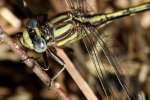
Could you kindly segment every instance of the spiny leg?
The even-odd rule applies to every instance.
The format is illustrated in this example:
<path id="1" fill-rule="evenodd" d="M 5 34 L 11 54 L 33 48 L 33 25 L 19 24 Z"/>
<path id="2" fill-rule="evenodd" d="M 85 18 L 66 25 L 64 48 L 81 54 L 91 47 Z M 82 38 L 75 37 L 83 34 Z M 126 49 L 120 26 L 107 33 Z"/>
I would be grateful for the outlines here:
<path id="1" fill-rule="evenodd" d="M 55 80 L 56 78 L 57 80 L 57 78 L 65 69 L 65 64 L 61 58 L 60 58 L 55 54 L 54 53 L 52 50 L 49 49 L 45 52 L 47 52 L 48 56 L 52 57 L 55 61 L 59 63 L 62 67 L 57 73 L 57 74 L 52 77 L 49 85 L 50 89 L 52 87 Z"/>

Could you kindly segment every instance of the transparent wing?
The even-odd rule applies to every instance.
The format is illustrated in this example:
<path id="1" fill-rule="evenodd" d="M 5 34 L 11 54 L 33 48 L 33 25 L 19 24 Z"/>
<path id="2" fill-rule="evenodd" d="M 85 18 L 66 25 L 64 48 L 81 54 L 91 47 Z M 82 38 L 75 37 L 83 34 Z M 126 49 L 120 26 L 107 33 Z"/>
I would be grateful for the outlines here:
<path id="1" fill-rule="evenodd" d="M 105 77 L 108 73 L 106 69 L 107 68 L 105 64 L 103 64 L 103 62 L 98 55 L 99 53 L 99 48 L 101 48 L 105 57 L 106 57 L 107 61 L 111 64 L 111 68 L 109 69 L 113 70 L 116 80 L 117 78 L 117 83 L 121 86 L 122 90 L 124 90 L 126 94 L 128 99 L 130 99 L 127 88 L 126 89 L 126 84 L 122 82 L 121 75 L 117 67 L 118 66 L 116 62 L 114 61 L 113 57 L 110 52 L 103 40 L 97 35 L 98 33 L 97 29 L 89 25 L 85 25 L 83 24 L 81 25 L 80 25 L 78 30 L 82 35 L 82 37 L 87 36 L 86 39 L 83 38 L 83 41 L 85 45 L 87 51 L 94 66 L 96 71 L 96 74 L 98 78 L 101 89 L 102 90 L 104 95 L 110 99 L 112 98 L 111 95 L 113 95 L 115 92 L 114 88 L 112 87 L 110 83 L 112 83 L 107 79 L 105 79 Z M 84 13 L 87 13 L 85 4 L 86 2 L 86 0 L 80 0 L 80 2 L 77 0 L 78 8 L 79 9 Z M 94 39 L 92 40 L 92 39 L 91 40 L 88 36 L 90 34 L 92 34 L 92 38 Z M 94 41 L 93 40 L 97 40 L 96 46 Z M 91 43 L 89 44 L 93 46 L 89 46 L 88 47 L 88 43 Z M 80 16 L 83 13 L 79 13 Z"/>
<path id="2" fill-rule="evenodd" d="M 108 79 L 105 79 L 105 75 L 107 75 L 106 67 L 105 66 L 102 62 L 102 61 L 97 54 L 98 54 L 98 50 L 99 48 L 103 48 L 104 53 L 107 58 L 107 59 L 112 65 L 116 73 L 115 74 L 116 77 L 118 81 L 122 88 L 126 91 L 128 97 L 128 94 L 124 84 L 122 82 L 120 78 L 120 74 L 119 74 L 115 64 L 114 65 L 114 61 L 112 59 L 108 50 L 104 44 L 105 43 L 101 40 L 99 44 L 99 40 L 98 43 L 98 45 L 94 46 L 88 46 L 88 43 L 92 44 L 90 45 L 95 45 L 94 40 L 93 42 L 90 38 L 89 40 L 88 34 L 90 34 L 92 32 L 94 34 L 93 37 L 97 40 L 98 40 L 97 38 L 99 37 L 95 36 L 97 35 L 97 31 L 93 28 L 89 27 L 91 28 L 86 27 L 86 25 L 82 25 L 82 24 L 74 31 L 78 31 L 81 35 L 83 37 L 86 35 L 87 35 L 87 39 L 83 38 L 83 42 L 84 42 L 85 46 L 86 49 L 90 57 L 91 61 L 92 61 L 96 71 L 96 75 L 97 75 L 99 81 L 98 82 L 100 87 L 101 87 L 102 92 L 105 96 L 106 97 L 110 99 L 112 98 L 111 95 L 116 92 L 114 92 L 113 88 L 111 88 L 110 84 Z M 66 0 L 66 2 L 70 7 L 72 9 L 72 13 L 76 15 L 77 13 L 77 15 L 81 15 L 82 17 L 82 13 L 86 13 L 86 5 L 85 7 L 86 0 Z M 99 93 L 98 87 L 97 90 Z M 101 95 L 101 91 L 99 94 Z M 102 46 L 103 44 L 104 46 L 104 47 Z"/>
<path id="3" fill-rule="evenodd" d="M 74 10 L 75 9 L 75 5 L 73 1 L 74 0 L 65 0 L 66 3 L 70 9 L 70 10 Z"/>
<path id="4" fill-rule="evenodd" d="M 108 97 L 109 95 L 109 99 L 112 98 L 118 100 L 119 98 L 123 100 L 126 99 L 130 100 L 132 96 L 132 99 L 135 100 L 137 99 L 139 94 L 139 90 L 136 90 L 136 92 L 130 88 L 128 87 L 130 87 L 134 88 L 133 84 L 135 83 L 129 82 L 128 77 L 127 77 L 124 75 L 122 70 L 123 66 L 120 66 L 120 65 L 116 59 L 115 55 L 111 52 L 106 44 L 101 37 L 100 33 L 99 33 L 95 27 L 89 26 L 84 26 L 81 28 L 85 30 L 81 32 L 83 33 L 81 34 L 85 34 L 88 36 L 83 41 L 85 45 L 87 50 L 96 70 L 97 71 L 95 71 L 99 80 L 99 82 L 104 94 Z M 99 56 L 100 54 L 100 53 L 104 56 Z M 101 50 L 101 51 L 98 50 L 102 49 Z M 88 35 L 91 34 L 90 36 Z M 88 45 L 90 44 L 91 46 Z M 91 39 L 90 37 L 91 35 Z M 134 98 L 133 96 L 134 94 Z"/>
<path id="5" fill-rule="evenodd" d="M 106 99 L 112 100 L 110 99 L 117 100 L 126 100 L 126 99 L 130 100 L 132 99 L 130 95 L 131 95 L 128 88 L 127 87 L 128 83 L 126 82 L 126 78 L 123 73 L 114 55 L 110 51 L 108 47 L 101 37 L 101 33 L 98 32 L 97 28 L 93 27 L 93 26 L 86 23 L 81 23 L 76 31 L 78 31 L 83 38 L 82 38 L 86 49 L 88 53 L 93 64 L 93 66 L 90 66 L 95 68 L 95 72 L 98 78 L 98 83 L 101 88 L 102 92 L 98 89 L 100 88 L 96 88 L 100 95 L 103 97 L 104 94 L 106 98 L 103 98 L 104 99 L 108 98 Z M 66 0 L 70 6 L 70 8 L 73 8 L 73 14 L 77 14 L 78 16 L 82 16 L 82 14 L 86 14 L 87 13 L 86 6 L 86 0 Z M 102 51 L 103 57 L 100 57 L 100 48 Z M 88 45 L 90 44 L 91 46 Z M 137 96 L 138 92 L 136 95 Z M 134 99 L 136 98 L 135 96 Z"/>
<path id="6" fill-rule="evenodd" d="M 65 0 L 66 3 L 70 9 L 73 14 L 81 14 L 83 11 L 85 14 L 86 10 L 86 0 Z"/>
<path id="7" fill-rule="evenodd" d="M 100 86 L 103 91 L 104 95 L 110 99 L 113 98 L 120 98 L 116 96 L 118 95 L 113 95 L 116 94 L 115 88 L 117 84 L 119 85 L 120 89 L 121 92 L 122 90 L 122 96 L 123 94 L 126 98 L 130 99 L 127 87 L 125 81 L 123 79 L 124 76 L 121 71 L 118 67 L 118 65 L 115 60 L 115 59 L 112 55 L 105 43 L 97 34 L 98 34 L 97 30 L 93 27 L 88 27 L 82 26 L 81 32 L 84 37 L 84 33 L 85 34 L 87 35 L 86 39 L 83 39 L 83 41 L 84 43 L 91 60 L 94 65 L 96 72 L 100 85 Z M 98 56 L 99 52 L 99 48 L 101 48 L 104 55 L 104 56 L 110 65 L 107 65 L 103 63 L 102 58 L 101 58 Z M 113 77 L 114 75 L 115 80 L 111 79 L 109 80 L 105 77 L 109 76 L 110 72 L 113 72 Z M 93 34 L 92 37 L 94 40 L 97 40 L 96 46 L 94 41 L 87 36 L 92 33 Z M 88 44 L 89 43 L 93 46 L 88 46 Z M 109 72 L 108 70 L 109 68 Z"/>
<path id="8" fill-rule="evenodd" d="M 111 93 L 108 93 L 112 91 L 108 88 L 107 89 L 108 85 L 107 82 L 103 80 L 105 72 L 104 72 L 102 68 L 104 68 L 104 67 L 101 62 L 101 61 L 97 55 L 97 48 L 91 46 L 90 48 L 88 45 L 89 42 L 91 45 L 94 45 L 94 41 L 89 41 L 91 40 L 87 37 L 86 41 L 84 38 L 83 40 L 84 44 L 89 55 L 91 60 L 94 65 L 96 72 L 96 74 L 98 78 L 100 84 L 100 88 L 101 86 L 104 93 L 104 95 L 108 97 L 108 95 Z M 85 35 L 83 34 L 88 34 L 87 31 L 87 29 L 83 26 L 82 28 L 84 29 L 81 31 L 83 37 Z"/>

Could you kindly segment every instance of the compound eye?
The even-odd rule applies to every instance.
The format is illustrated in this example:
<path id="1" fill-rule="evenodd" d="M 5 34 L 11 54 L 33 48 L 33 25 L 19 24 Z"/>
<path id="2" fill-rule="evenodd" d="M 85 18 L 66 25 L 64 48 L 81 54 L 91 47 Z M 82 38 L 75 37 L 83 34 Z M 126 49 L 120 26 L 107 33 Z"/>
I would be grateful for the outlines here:
<path id="1" fill-rule="evenodd" d="M 26 27 L 30 29 L 32 29 L 36 27 L 37 27 L 37 23 L 38 25 L 37 20 L 33 19 L 30 19 L 27 23 Z"/>
<path id="2" fill-rule="evenodd" d="M 32 41 L 34 46 L 34 50 L 39 53 L 42 53 L 46 51 L 47 47 L 46 41 L 42 38 L 41 37 L 37 37 Z"/>

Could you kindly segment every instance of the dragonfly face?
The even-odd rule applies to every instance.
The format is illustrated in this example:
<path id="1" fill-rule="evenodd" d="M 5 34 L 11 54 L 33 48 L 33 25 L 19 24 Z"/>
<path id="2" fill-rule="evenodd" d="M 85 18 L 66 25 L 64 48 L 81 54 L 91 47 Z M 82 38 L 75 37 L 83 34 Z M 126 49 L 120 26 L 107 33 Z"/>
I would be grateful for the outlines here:
<path id="1" fill-rule="evenodd" d="M 42 32 L 40 31 L 38 27 L 38 22 L 34 19 L 30 19 L 32 20 L 29 20 L 26 27 L 28 28 L 24 31 L 22 36 L 20 40 L 21 40 L 22 45 L 28 48 L 29 49 L 31 49 L 37 52 L 37 53 L 41 53 L 45 52 L 47 48 L 47 44 L 46 39 L 42 36 Z"/>

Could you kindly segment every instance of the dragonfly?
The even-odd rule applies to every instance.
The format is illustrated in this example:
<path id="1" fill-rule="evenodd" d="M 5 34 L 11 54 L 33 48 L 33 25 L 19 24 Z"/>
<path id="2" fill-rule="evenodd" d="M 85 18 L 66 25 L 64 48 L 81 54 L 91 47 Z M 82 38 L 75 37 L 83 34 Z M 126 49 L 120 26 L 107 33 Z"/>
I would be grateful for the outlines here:
<path id="1" fill-rule="evenodd" d="M 122 75 L 120 71 L 117 63 L 114 56 L 113 55 L 110 51 L 106 44 L 99 34 L 100 34 L 99 29 L 103 26 L 119 18 L 125 17 L 126 16 L 130 16 L 141 12 L 150 10 L 150 2 L 145 3 L 137 6 L 131 7 L 121 10 L 114 12 L 101 14 L 99 13 L 93 14 L 89 14 L 86 8 L 87 1 L 85 0 L 65 0 L 64 2 L 69 6 L 70 10 L 60 14 L 55 17 L 51 18 L 47 21 L 41 24 L 37 20 L 33 18 L 29 20 L 26 26 L 26 29 L 22 34 L 19 40 L 23 46 L 24 47 L 37 53 L 42 54 L 43 59 L 45 60 L 45 65 L 41 67 L 45 70 L 49 70 L 49 65 L 47 59 L 50 57 L 57 61 L 60 65 L 64 66 L 65 65 L 65 64 L 62 59 L 59 58 L 51 48 L 55 47 L 56 46 L 63 46 L 67 44 L 70 44 L 82 39 L 85 45 L 87 51 L 95 67 L 96 72 L 99 82 L 100 86 L 102 89 L 104 95 L 110 99 L 112 99 L 113 98 L 108 96 L 111 96 L 109 95 L 114 93 L 114 89 L 110 86 L 109 81 L 104 79 L 104 74 L 106 74 L 105 67 L 102 63 L 101 59 L 98 57 L 97 52 L 98 54 L 98 49 L 101 48 L 106 58 L 110 64 L 113 71 L 118 82 L 122 89 L 122 90 L 126 96 L 126 99 L 131 100 L 131 98 L 127 87 L 126 84 L 121 78 Z M 89 36 L 90 34 L 93 38 L 97 40 L 97 41 L 96 45 L 92 47 L 87 47 L 88 43 L 94 45 L 94 41 L 90 40 Z M 62 72 L 66 69 L 63 67 L 53 79 L 56 79 L 58 75 Z"/>

